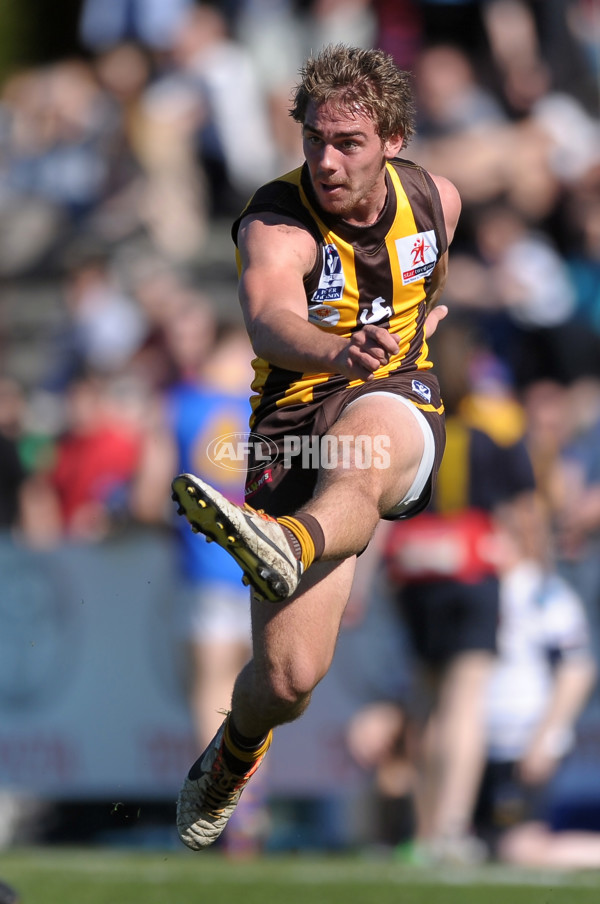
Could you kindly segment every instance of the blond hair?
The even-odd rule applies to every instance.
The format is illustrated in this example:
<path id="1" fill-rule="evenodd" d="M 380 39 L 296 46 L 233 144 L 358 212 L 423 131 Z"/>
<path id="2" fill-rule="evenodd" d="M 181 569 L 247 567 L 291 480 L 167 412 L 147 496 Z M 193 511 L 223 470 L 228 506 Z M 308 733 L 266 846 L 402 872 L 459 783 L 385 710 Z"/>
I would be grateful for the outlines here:
<path id="1" fill-rule="evenodd" d="M 361 111 L 372 119 L 377 133 L 383 141 L 402 135 L 404 147 L 413 135 L 415 114 L 411 74 L 399 69 L 391 56 L 378 49 L 365 49 L 339 44 L 330 44 L 322 49 L 316 56 L 310 57 L 300 71 L 301 79 L 293 92 L 290 116 L 303 125 L 308 104 L 312 101 L 318 106 L 325 103 L 331 104 L 337 109 Z"/>

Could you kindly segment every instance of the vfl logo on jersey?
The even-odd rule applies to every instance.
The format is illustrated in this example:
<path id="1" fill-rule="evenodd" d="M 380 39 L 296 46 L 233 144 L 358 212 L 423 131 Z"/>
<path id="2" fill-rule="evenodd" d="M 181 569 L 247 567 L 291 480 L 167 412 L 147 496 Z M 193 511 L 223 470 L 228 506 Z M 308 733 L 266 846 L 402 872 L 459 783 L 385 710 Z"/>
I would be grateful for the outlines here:
<path id="1" fill-rule="evenodd" d="M 336 308 L 323 304 L 319 304 L 315 305 L 310 305 L 309 308 L 308 321 L 314 324 L 327 324 L 334 325 L 338 323 L 340 319 L 340 311 Z"/>
<path id="2" fill-rule="evenodd" d="M 429 231 L 397 239 L 395 243 L 401 268 L 402 282 L 405 286 L 420 279 L 430 276 L 437 262 L 438 257 L 436 236 L 434 229 Z"/>
<path id="3" fill-rule="evenodd" d="M 345 279 L 341 261 L 338 250 L 334 244 L 328 244 L 323 249 L 323 265 L 319 281 L 319 285 L 311 299 L 313 303 L 325 303 L 329 301 L 337 301 L 341 299 L 344 291 Z"/>
<path id="4" fill-rule="evenodd" d="M 413 379 L 412 382 L 412 387 L 413 391 L 423 398 L 427 403 L 431 403 L 431 389 L 425 384 L 419 380 Z"/>
<path id="5" fill-rule="evenodd" d="M 393 311 L 390 305 L 385 304 L 385 299 L 380 296 L 371 302 L 371 311 L 365 308 L 361 313 L 360 318 L 361 323 L 365 324 L 376 323 L 384 320 L 388 320 L 392 315 Z"/>

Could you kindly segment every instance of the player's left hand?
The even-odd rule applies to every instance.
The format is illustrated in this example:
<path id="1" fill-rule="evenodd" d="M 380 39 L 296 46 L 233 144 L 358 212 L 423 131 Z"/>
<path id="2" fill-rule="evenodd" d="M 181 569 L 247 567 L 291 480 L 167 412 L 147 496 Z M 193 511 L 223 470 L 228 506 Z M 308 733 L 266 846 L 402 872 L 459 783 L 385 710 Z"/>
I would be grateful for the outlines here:
<path id="1" fill-rule="evenodd" d="M 425 332 L 426 338 L 430 338 L 435 332 L 439 323 L 448 315 L 448 306 L 441 304 L 434 307 L 429 313 L 426 318 L 425 325 Z"/>

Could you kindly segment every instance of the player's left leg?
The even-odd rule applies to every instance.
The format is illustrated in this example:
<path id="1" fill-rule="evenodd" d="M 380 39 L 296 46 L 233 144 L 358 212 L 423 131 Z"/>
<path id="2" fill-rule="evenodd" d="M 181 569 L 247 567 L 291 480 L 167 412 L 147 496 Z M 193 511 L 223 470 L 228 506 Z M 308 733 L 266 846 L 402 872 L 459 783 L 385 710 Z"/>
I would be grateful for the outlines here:
<path id="1" fill-rule="evenodd" d="M 177 820 L 180 837 L 190 847 L 197 850 L 213 843 L 221 834 L 234 811 L 245 787 L 262 762 L 271 741 L 272 728 L 295 719 L 308 707 L 312 690 L 329 669 L 334 653 L 341 619 L 350 591 L 354 570 L 354 558 L 338 563 L 320 563 L 306 575 L 297 594 L 284 604 L 267 606 L 261 601 L 253 601 L 253 658 L 239 675 L 234 688 L 231 710 L 212 742 L 192 767 L 179 794 Z"/>

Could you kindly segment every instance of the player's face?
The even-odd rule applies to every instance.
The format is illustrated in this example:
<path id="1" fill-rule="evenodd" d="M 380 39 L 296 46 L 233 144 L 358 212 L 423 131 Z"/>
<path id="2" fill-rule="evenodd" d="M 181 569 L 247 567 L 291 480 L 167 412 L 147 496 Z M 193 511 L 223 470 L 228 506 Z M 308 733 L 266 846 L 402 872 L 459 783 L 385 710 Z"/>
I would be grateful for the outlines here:
<path id="1" fill-rule="evenodd" d="M 400 137 L 384 143 L 376 132 L 373 119 L 356 109 L 340 110 L 328 104 L 317 106 L 311 101 L 308 105 L 303 127 L 303 148 L 315 192 L 322 207 L 328 212 L 339 216 L 349 222 L 364 225 L 374 222 L 382 209 L 386 199 L 385 162 L 399 152 L 402 142 Z"/>

